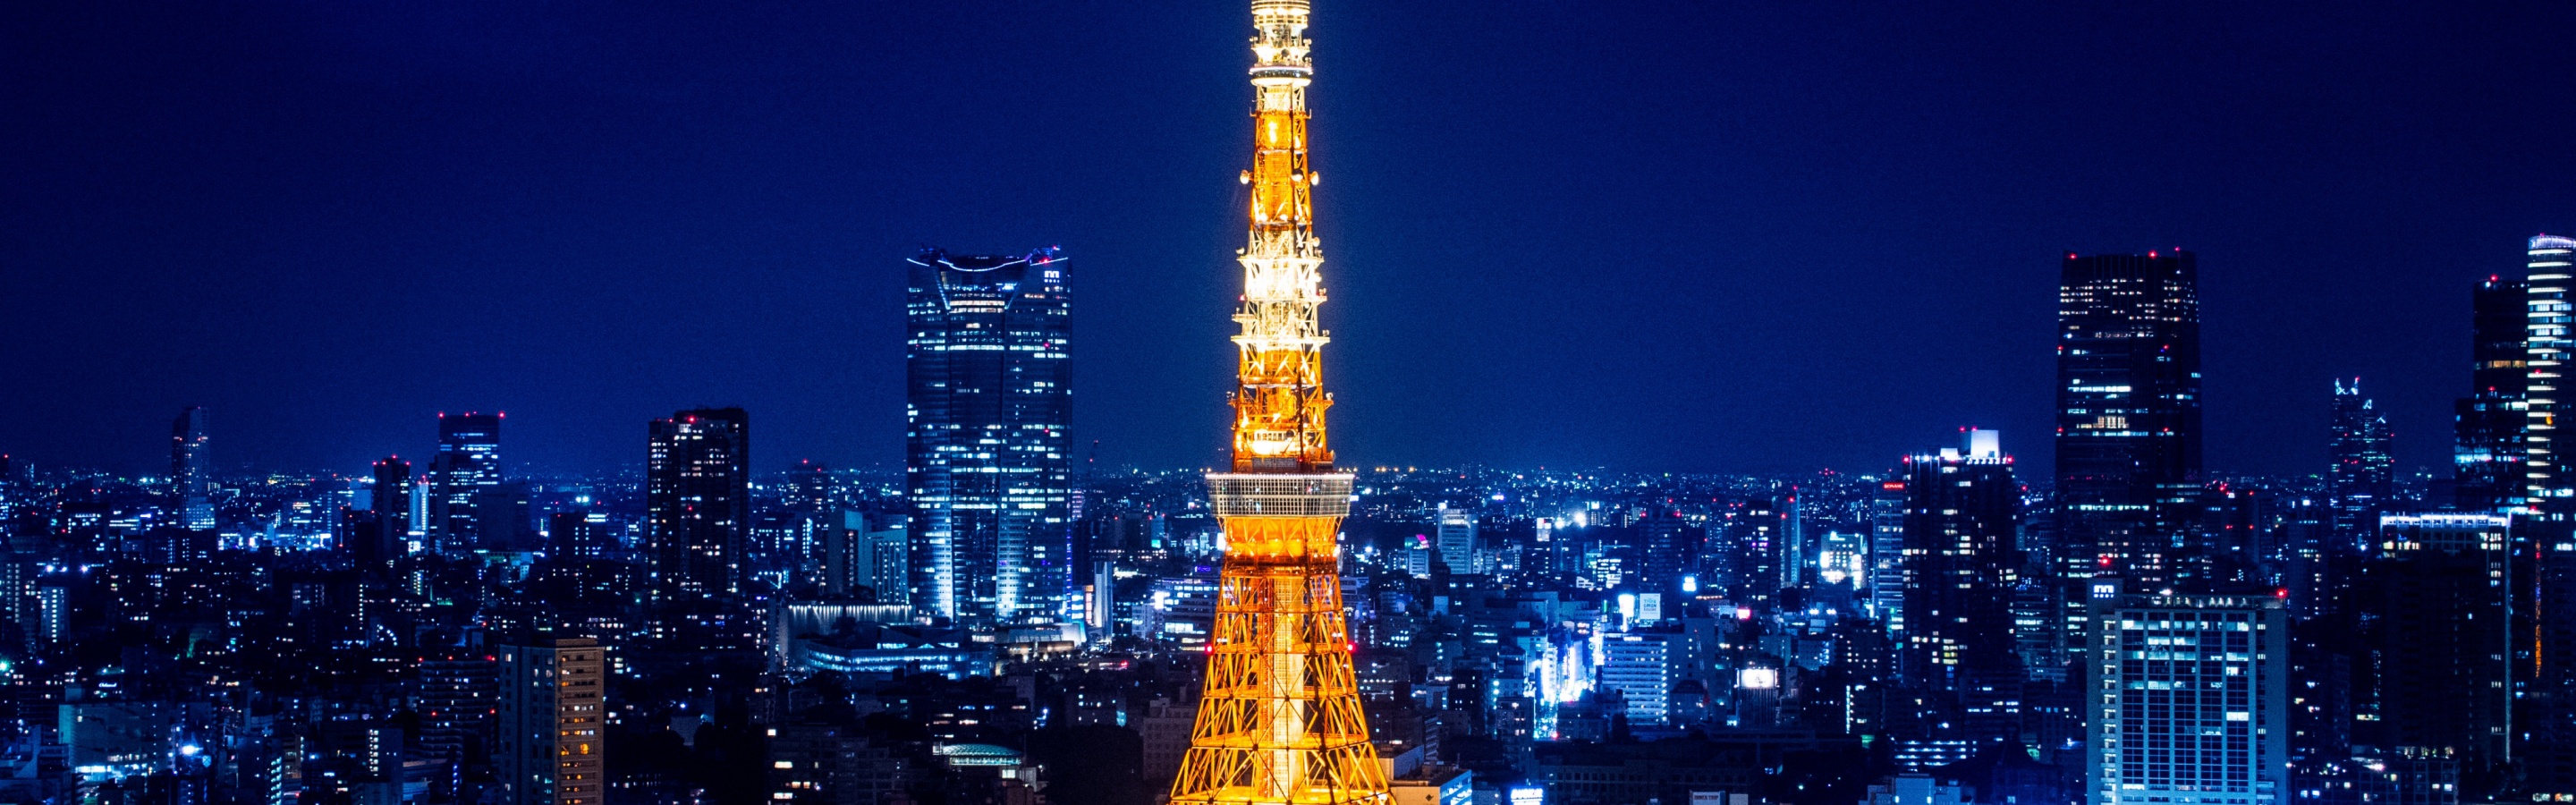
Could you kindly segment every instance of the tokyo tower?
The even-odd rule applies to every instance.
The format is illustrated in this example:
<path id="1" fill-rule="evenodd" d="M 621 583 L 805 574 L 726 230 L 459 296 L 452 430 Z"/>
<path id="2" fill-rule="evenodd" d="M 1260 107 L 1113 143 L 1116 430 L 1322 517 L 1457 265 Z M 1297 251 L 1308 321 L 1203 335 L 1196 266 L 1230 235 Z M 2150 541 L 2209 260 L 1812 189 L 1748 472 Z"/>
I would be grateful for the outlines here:
<path id="1" fill-rule="evenodd" d="M 1337 535 L 1351 497 L 1353 475 L 1336 471 L 1326 442 L 1325 413 L 1332 400 L 1322 389 L 1320 350 L 1328 339 L 1318 324 L 1321 253 L 1313 231 L 1312 194 L 1318 179 L 1308 165 L 1306 90 L 1312 79 L 1307 0 L 1252 0 L 1256 147 L 1251 168 L 1240 177 L 1250 190 L 1248 246 L 1239 254 L 1246 285 L 1236 320 L 1239 364 L 1230 470 L 1209 474 L 1211 502 L 1227 538 L 1204 685 L 1190 745 L 1170 793 L 1175 804 L 1384 803 L 1391 798 L 1359 701 L 1339 583 Z"/>

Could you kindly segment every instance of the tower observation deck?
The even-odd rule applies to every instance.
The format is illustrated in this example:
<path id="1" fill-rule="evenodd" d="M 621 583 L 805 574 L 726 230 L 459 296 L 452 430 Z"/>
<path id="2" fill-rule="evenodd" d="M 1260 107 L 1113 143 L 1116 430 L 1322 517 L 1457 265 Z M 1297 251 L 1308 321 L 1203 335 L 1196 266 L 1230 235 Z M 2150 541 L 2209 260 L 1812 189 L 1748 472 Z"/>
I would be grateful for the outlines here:
<path id="1" fill-rule="evenodd" d="M 1255 156 L 1240 178 L 1250 189 L 1248 244 L 1238 255 L 1246 285 L 1236 320 L 1239 361 L 1230 470 L 1209 474 L 1211 502 L 1227 537 L 1204 686 L 1190 745 L 1170 791 L 1176 805 L 1388 803 L 1386 772 L 1378 761 L 1360 704 L 1338 577 L 1338 533 L 1349 506 L 1353 475 L 1336 471 L 1326 440 L 1325 413 L 1332 400 L 1321 388 L 1320 349 L 1328 340 L 1319 323 L 1321 253 L 1313 231 L 1312 193 L 1318 179 L 1308 163 L 1306 89 L 1312 81 L 1307 0 L 1252 0 Z"/>

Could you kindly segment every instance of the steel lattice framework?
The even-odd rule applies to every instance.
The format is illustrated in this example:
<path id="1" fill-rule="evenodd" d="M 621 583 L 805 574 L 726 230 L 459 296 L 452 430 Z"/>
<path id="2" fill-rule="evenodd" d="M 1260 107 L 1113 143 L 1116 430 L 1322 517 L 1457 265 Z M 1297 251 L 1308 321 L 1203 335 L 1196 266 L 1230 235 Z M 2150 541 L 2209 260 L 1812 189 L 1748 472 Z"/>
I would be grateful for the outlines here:
<path id="1" fill-rule="evenodd" d="M 1305 90 L 1312 78 L 1307 0 L 1253 0 L 1256 155 L 1241 179 L 1250 187 L 1250 240 L 1240 256 L 1246 282 L 1236 342 L 1240 357 L 1231 471 L 1209 475 L 1211 501 L 1227 538 L 1204 688 L 1189 749 L 1171 789 L 1173 803 L 1364 803 L 1378 805 L 1391 798 L 1360 707 L 1339 583 L 1337 535 L 1349 507 L 1353 476 L 1336 471 L 1326 442 L 1320 352 L 1327 339 L 1318 322 L 1321 253 L 1313 233 Z"/>

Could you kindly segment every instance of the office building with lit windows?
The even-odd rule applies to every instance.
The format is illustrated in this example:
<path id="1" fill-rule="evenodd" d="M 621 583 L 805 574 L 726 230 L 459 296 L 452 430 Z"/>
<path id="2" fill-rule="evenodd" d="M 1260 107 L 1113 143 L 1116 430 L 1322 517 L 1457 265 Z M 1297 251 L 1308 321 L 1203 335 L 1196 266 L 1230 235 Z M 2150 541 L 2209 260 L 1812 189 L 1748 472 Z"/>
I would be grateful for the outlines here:
<path id="1" fill-rule="evenodd" d="M 963 627 L 986 629 L 1005 624 L 1067 624 L 1080 622 L 1073 589 L 1068 428 L 1071 415 L 1070 304 L 1065 262 L 1057 250 L 1046 247 L 1021 256 L 968 256 L 927 249 L 910 260 L 907 305 L 907 489 L 912 512 L 912 604 L 926 615 L 952 618 Z"/>
<path id="2" fill-rule="evenodd" d="M 646 495 L 648 525 L 647 542 L 654 560 L 654 597 L 660 602 L 688 602 L 736 592 L 746 572 L 750 512 L 748 415 L 742 408 L 684 410 L 650 423 Z"/>
<path id="3" fill-rule="evenodd" d="M 2289 663 L 2287 610 L 2275 595 L 2131 593 L 2117 576 L 2098 576 L 2088 581 L 2089 625 L 2084 653 L 2091 682 L 2084 704 L 2087 741 L 2085 802 L 2095 805 L 2284 805 L 2291 798 L 2288 739 Z"/>
<path id="4" fill-rule="evenodd" d="M 2395 470 L 2389 424 L 2370 398 L 2362 396 L 2359 378 L 2337 379 L 2330 404 L 2329 467 L 2325 477 L 2336 550 L 2350 550 L 2370 539 L 2376 531 L 2379 513 L 2393 501 Z"/>
<path id="5" fill-rule="evenodd" d="M 2059 299 L 2057 426 L 2054 446 L 2061 529 L 2060 570 L 2076 577 L 2107 568 L 2137 580 L 2161 583 L 2187 574 L 2172 563 L 2202 517 L 2198 501 L 2202 480 L 2201 348 L 2196 256 L 2180 250 L 2139 255 L 2066 256 L 2062 266 Z"/>
<path id="6" fill-rule="evenodd" d="M 499 648 L 500 673 L 497 742 L 493 756 L 494 771 L 505 805 L 599 805 L 603 800 L 604 768 L 604 650 L 592 638 L 543 638 Z"/>
<path id="7" fill-rule="evenodd" d="M 2455 504 L 2461 510 L 2506 513 L 2523 506 L 2525 450 L 2522 439 L 2526 415 L 2528 286 L 2523 280 L 2489 277 L 2472 290 L 2472 394 L 2455 401 Z"/>
<path id="8" fill-rule="evenodd" d="M 396 536 L 408 533 L 413 509 L 413 484 L 411 463 L 395 455 L 374 462 L 372 469 L 374 485 L 370 490 L 369 507 Z"/>
<path id="9" fill-rule="evenodd" d="M 211 496 L 213 489 L 212 467 L 207 452 L 209 439 L 206 408 L 193 406 L 184 410 L 173 422 L 170 487 L 180 526 L 194 530 L 208 530 L 217 527 Z"/>
<path id="10" fill-rule="evenodd" d="M 1628 722 L 1636 727 L 1662 727 L 1669 720 L 1670 695 L 1675 683 L 1670 636 L 1662 633 L 1639 632 L 1606 634 L 1601 643 L 1603 660 L 1598 672 L 1597 689 L 1618 691 L 1625 705 Z"/>
<path id="11" fill-rule="evenodd" d="M 2571 348 L 2576 346 L 2569 333 L 2571 265 L 2576 265 L 2576 239 L 2542 235 L 2529 239 L 2526 264 L 2525 377 L 2525 498 L 2544 501 L 2561 496 L 2571 485 L 2562 451 L 2557 448 L 2554 436 L 2557 399 Z M 2542 521 L 2565 523 L 2569 512 L 2541 504 L 2534 513 Z"/>
<path id="12" fill-rule="evenodd" d="M 1904 511 L 1907 492 L 1904 480 L 1891 479 L 1879 481 L 1868 503 L 1867 515 L 1871 531 L 1868 557 L 1869 613 L 1880 621 L 1892 636 L 1903 632 L 1903 603 L 1906 580 L 1903 560 Z"/>
<path id="13" fill-rule="evenodd" d="M 2525 379 L 2523 402 L 2521 511 L 2515 529 L 2517 563 L 2531 571 L 2516 578 L 2515 601 L 2529 601 L 2529 620 L 2516 625 L 2517 730 L 2526 750 L 2517 759 L 2525 791 L 2559 801 L 2576 801 L 2576 657 L 2548 647 L 2576 645 L 2576 578 L 2576 473 L 2571 473 L 2567 453 L 2558 447 L 2555 424 L 2571 349 L 2576 347 L 2569 333 L 2571 272 L 2576 270 L 2576 239 L 2542 234 L 2527 240 L 2524 333 Z"/>
<path id="14" fill-rule="evenodd" d="M 502 414 L 439 414 L 439 441 L 430 465 L 427 535 L 439 551 L 458 554 L 474 549 L 484 532 L 482 505 L 489 497 L 485 493 L 497 490 L 503 480 L 499 454 Z"/>
<path id="15" fill-rule="evenodd" d="M 1478 526 L 1474 512 L 1464 508 L 1453 508 L 1447 503 L 1440 503 L 1436 512 L 1436 546 L 1441 560 L 1453 575 L 1482 575 L 1485 571 L 1478 561 Z"/>
<path id="16" fill-rule="evenodd" d="M 1902 598 L 1904 671 L 1920 688 L 1943 695 L 1943 707 L 1955 707 L 1963 733 L 1950 736 L 1985 742 L 2018 734 L 2020 689 L 2024 674 L 2014 634 L 2013 598 L 2021 561 L 2015 542 L 2021 492 L 1996 431 L 1968 429 L 1962 446 L 1907 457 L 1902 558 L 1907 587 Z"/>

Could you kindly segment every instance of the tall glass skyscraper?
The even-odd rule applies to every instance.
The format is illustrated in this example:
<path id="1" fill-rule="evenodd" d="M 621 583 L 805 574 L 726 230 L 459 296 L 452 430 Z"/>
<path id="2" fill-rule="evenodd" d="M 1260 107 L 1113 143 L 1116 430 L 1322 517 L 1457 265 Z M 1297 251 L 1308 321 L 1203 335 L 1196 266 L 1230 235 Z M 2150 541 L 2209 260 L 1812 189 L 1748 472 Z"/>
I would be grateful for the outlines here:
<path id="1" fill-rule="evenodd" d="M 2570 274 L 2576 274 L 2576 239 L 2541 234 L 2527 241 L 2525 346 L 2526 366 L 2523 489 L 2525 507 L 2516 526 L 2517 550 L 2530 550 L 2528 588 L 2515 590 L 2515 599 L 2532 601 L 2529 637 L 2516 639 L 2517 699 L 2528 717 L 2516 719 L 2526 737 L 2528 752 L 2520 759 L 2526 791 L 2576 798 L 2576 662 L 2568 651 L 2549 649 L 2576 644 L 2576 473 L 2571 473 L 2567 452 L 2556 445 L 2556 417 L 2571 351 L 2576 349 L 2576 338 L 2571 338 Z"/>
<path id="2" fill-rule="evenodd" d="M 1071 572 L 1070 471 L 1068 429 L 1071 411 L 1070 308 L 1064 258 L 1052 247 L 1015 257 L 954 255 L 932 248 L 911 259 L 907 300 L 907 487 L 914 517 L 912 604 L 926 614 L 954 618 L 965 627 L 1078 622 Z"/>
<path id="3" fill-rule="evenodd" d="M 2472 394 L 2455 402 L 2455 490 L 2457 506 L 2463 510 L 2505 513 L 2523 506 L 2526 456 L 2522 438 L 2529 355 L 2525 342 L 2528 313 L 2528 285 L 2523 280 L 2490 277 L 2473 290 L 2472 367 Z"/>
<path id="4" fill-rule="evenodd" d="M 1870 500 L 1867 511 L 1871 532 L 1868 563 L 1871 614 L 1882 622 L 1893 637 L 1903 633 L 1903 613 L 1904 591 L 1907 583 L 1904 562 L 1904 513 L 1908 492 L 1904 479 L 1881 480 Z"/>
<path id="5" fill-rule="evenodd" d="M 2330 409 L 2329 449 L 2331 462 L 2326 476 L 2336 550 L 2355 550 L 2376 535 L 2378 515 L 2393 499 L 2394 463 L 2389 425 L 2370 399 L 2361 395 L 2359 379 L 2336 379 Z"/>
<path id="6" fill-rule="evenodd" d="M 2576 266 L 2576 239 L 2544 235 L 2529 239 L 2527 253 L 2525 344 L 2526 361 L 2525 410 L 2525 495 L 2538 502 L 2562 497 L 2570 485 L 2561 451 L 2554 445 L 2555 417 L 2564 371 L 2576 342 L 2569 334 L 2571 266 Z M 2562 523 L 2568 521 L 2568 513 L 2549 506 L 2535 506 L 2535 519 Z"/>
<path id="7" fill-rule="evenodd" d="M 650 423 L 646 496 L 650 546 L 654 561 L 654 597 L 660 602 L 686 602 L 737 592 L 746 570 L 750 508 L 747 412 L 740 408 L 686 410 Z"/>
<path id="8" fill-rule="evenodd" d="M 2099 570 L 2118 571 L 2135 582 L 2153 585 L 2192 575 L 2176 565 L 2180 547 L 2193 543 L 2202 477 L 2202 422 L 2200 328 L 2195 257 L 2187 251 L 2138 255 L 2066 256 L 2061 272 L 2055 453 L 2061 527 L 2060 571 L 2079 578 Z"/>
<path id="9" fill-rule="evenodd" d="M 434 546 L 443 553 L 472 551 L 484 531 L 479 510 L 481 493 L 498 488 L 502 479 L 498 452 L 502 414 L 439 414 L 439 439 L 437 451 L 431 459 L 428 533 Z"/>
<path id="10" fill-rule="evenodd" d="M 211 465 L 207 454 L 208 442 L 207 414 L 203 407 L 191 406 L 183 411 L 174 421 L 172 430 L 171 493 L 181 526 L 194 530 L 208 530 L 216 527 L 211 497 L 213 483 Z"/>
<path id="11" fill-rule="evenodd" d="M 2456 503 L 2462 511 L 2504 516 L 2503 557 L 2481 556 L 2469 570 L 2502 579 L 2503 600 L 2476 600 L 2477 607 L 2501 607 L 2508 621 L 2510 715 L 2499 720 L 2511 723 L 2512 745 L 2471 750 L 2466 767 L 2510 755 L 2522 790 L 2538 798 L 2576 797 L 2576 665 L 2569 652 L 2545 649 L 2576 643 L 2576 512 L 2576 483 L 2554 438 L 2561 386 L 2571 348 L 2569 283 L 2576 264 L 2576 239 L 2542 234 L 2527 239 L 2523 278 L 2490 277 L 2473 291 L 2473 395 L 2456 401 Z M 2383 627 L 2409 648 L 2408 663 L 2440 662 L 2440 646 L 2420 637 L 2402 636 L 2408 618 L 2425 612 L 2462 635 L 2476 619 L 2439 606 L 2449 591 L 2412 586 L 2437 583 L 2439 568 L 2392 564 L 2402 612 Z M 2436 699 L 2451 709 L 2418 713 L 2415 718 L 2437 724 L 2469 713 L 2470 702 Z M 2457 653 L 2470 659 L 2493 658 L 2492 647 L 2473 646 Z M 2383 537 L 2382 548 L 2399 544 Z"/>

